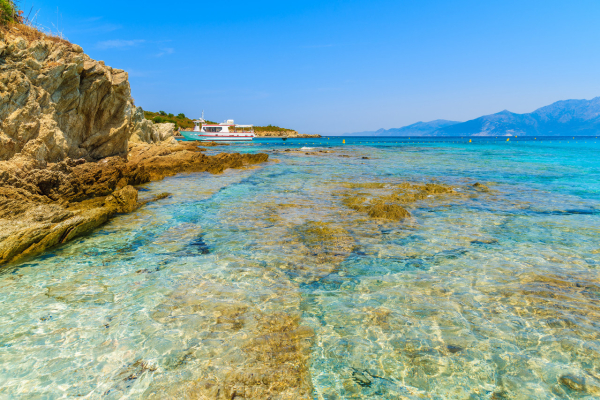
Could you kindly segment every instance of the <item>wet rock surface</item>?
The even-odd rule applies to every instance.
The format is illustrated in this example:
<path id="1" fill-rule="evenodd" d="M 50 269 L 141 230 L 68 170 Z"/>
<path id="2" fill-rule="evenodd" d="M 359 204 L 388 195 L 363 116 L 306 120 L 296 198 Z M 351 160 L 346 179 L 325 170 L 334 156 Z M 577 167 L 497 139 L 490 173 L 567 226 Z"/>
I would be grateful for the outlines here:
<path id="1" fill-rule="evenodd" d="M 201 172 L 220 173 L 229 168 L 242 168 L 267 161 L 268 154 L 248 154 L 224 153 L 209 157 L 193 142 L 174 143 L 166 141 L 161 145 L 131 144 L 127 158 L 111 157 L 95 162 L 68 159 L 42 167 L 34 160 L 0 162 L 0 264 L 28 255 L 37 253 L 55 245 L 64 243 L 102 224 L 117 213 L 131 212 L 140 206 L 137 197 L 137 191 L 133 186 L 156 180 L 183 172 Z M 163 198 L 165 193 L 156 197 Z"/>
<path id="2" fill-rule="evenodd" d="M 463 194 L 446 185 L 433 183 L 417 184 L 406 182 L 398 184 L 389 184 L 378 182 L 366 182 L 364 183 L 348 183 L 343 185 L 350 189 L 366 189 L 370 190 L 379 189 L 388 193 L 374 192 L 370 193 L 358 192 L 352 190 L 345 193 L 342 202 L 347 207 L 356 211 L 365 213 L 370 217 L 376 219 L 398 221 L 411 217 L 411 215 L 407 208 L 416 204 L 446 198 L 453 196 L 465 196 Z"/>
<path id="3" fill-rule="evenodd" d="M 127 72 L 106 66 L 103 61 L 92 60 L 79 46 L 47 36 L 32 28 L 15 26 L 0 33 L 0 229 L 0 264 L 64 243 L 102 224 L 115 214 L 131 212 L 153 198 L 138 202 L 137 190 L 132 186 L 184 172 L 201 172 L 220 173 L 229 168 L 239 168 L 266 161 L 267 155 L 220 154 L 215 156 L 205 156 L 195 143 L 177 143 L 173 138 L 174 124 L 158 124 L 145 120 L 143 110 L 133 104 Z M 166 194 L 160 194 L 153 199 L 165 198 Z"/>

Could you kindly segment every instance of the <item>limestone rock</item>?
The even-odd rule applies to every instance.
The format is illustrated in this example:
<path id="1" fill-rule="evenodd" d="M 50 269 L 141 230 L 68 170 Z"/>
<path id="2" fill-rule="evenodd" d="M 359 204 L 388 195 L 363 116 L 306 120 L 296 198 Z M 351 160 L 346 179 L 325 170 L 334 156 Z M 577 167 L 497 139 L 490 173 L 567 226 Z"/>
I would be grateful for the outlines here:
<path id="1" fill-rule="evenodd" d="M 159 144 L 130 144 L 128 158 L 109 157 L 97 162 L 87 162 L 83 159 L 66 159 L 56 163 L 41 165 L 34 159 L 16 157 L 9 161 L 0 161 L 0 265 L 66 242 L 104 223 L 116 213 L 130 212 L 148 201 L 138 202 L 138 192 L 133 186 L 182 172 L 203 172 L 220 173 L 229 168 L 242 168 L 269 160 L 267 154 L 249 154 L 227 153 L 211 156 L 204 155 L 196 143 L 188 142 L 172 144 L 166 141 Z M 167 195 L 161 193 L 152 200 L 157 200 Z"/>
<path id="2" fill-rule="evenodd" d="M 107 66 L 101 61 L 95 61 L 85 54 L 80 46 L 43 39 L 29 41 L 9 31 L 0 41 L 0 151 L 0 160 L 8 160 L 18 155 L 34 159 L 40 162 L 57 162 L 67 158 L 94 160 L 106 157 L 126 154 L 130 137 L 134 134 L 134 140 L 150 143 L 154 143 L 167 139 L 174 130 L 174 125 L 154 127 L 153 122 L 144 120 L 143 110 L 133 104 L 127 72 Z"/>
<path id="3" fill-rule="evenodd" d="M 173 123 L 160 123 L 154 125 L 155 131 L 157 132 L 159 140 L 164 141 L 174 136 L 175 134 L 175 124 Z"/>
<path id="4" fill-rule="evenodd" d="M 137 190 L 130 185 L 128 185 L 123 188 L 116 191 L 111 195 L 106 198 L 104 204 L 110 208 L 114 208 L 117 212 L 121 213 L 125 213 L 134 211 L 137 207 L 138 194 Z"/>
<path id="5" fill-rule="evenodd" d="M 174 136 L 175 134 L 175 124 L 171 123 L 164 123 L 156 124 L 153 122 L 144 118 L 144 110 L 140 107 L 136 107 L 132 116 L 132 133 L 130 141 L 134 143 L 144 142 L 147 143 L 156 143 L 164 141 Z"/>
<path id="6" fill-rule="evenodd" d="M 83 53 L 81 47 L 32 31 L 39 40 L 28 40 L 14 29 L 0 34 L 0 265 L 66 242 L 104 223 L 116 213 L 130 212 L 150 200 L 139 202 L 137 191 L 133 186 L 182 172 L 203 172 L 220 173 L 229 168 L 240 168 L 267 161 L 267 154 L 237 154 L 233 153 L 206 156 L 196 143 L 178 143 L 174 138 L 174 124 L 156 124 L 145 119 L 143 110 L 133 105 L 127 72 L 106 66 L 103 61 L 95 61 Z M 160 194 L 154 200 L 163 198 L 168 194 Z"/>
<path id="7" fill-rule="evenodd" d="M 144 118 L 144 112 L 141 107 L 137 107 L 132 115 L 132 134 L 130 140 L 132 142 L 137 142 L 154 143 L 159 141 L 159 137 L 154 127 L 154 123 L 151 121 Z"/>

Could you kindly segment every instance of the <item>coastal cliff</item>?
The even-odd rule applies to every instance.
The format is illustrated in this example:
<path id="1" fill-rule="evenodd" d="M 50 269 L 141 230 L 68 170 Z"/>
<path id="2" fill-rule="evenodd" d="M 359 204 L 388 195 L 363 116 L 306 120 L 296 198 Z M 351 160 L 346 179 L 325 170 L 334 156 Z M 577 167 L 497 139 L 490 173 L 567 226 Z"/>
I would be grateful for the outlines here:
<path id="1" fill-rule="evenodd" d="M 228 168 L 243 168 L 249 165 L 267 161 L 267 154 L 245 154 L 225 153 L 214 156 L 204 155 L 196 143 L 178 143 L 174 138 L 174 124 L 156 124 L 144 118 L 144 111 L 134 105 L 127 72 L 107 66 L 101 61 L 95 61 L 83 52 L 81 47 L 58 38 L 48 36 L 30 27 L 15 24 L 0 31 L 0 265 L 66 242 L 100 225 L 117 213 L 130 212 L 147 202 L 166 196 L 162 195 L 140 201 L 134 186 L 181 172 L 204 172 L 219 173 Z"/>
<path id="2" fill-rule="evenodd" d="M 168 134 L 156 132 L 159 128 L 143 119 L 143 109 L 134 107 L 127 72 L 106 66 L 103 61 L 95 61 L 85 54 L 80 46 L 46 36 L 26 26 L 20 25 L 0 33 L 0 160 L 8 160 L 14 157 L 29 157 L 42 163 L 60 161 L 66 158 L 83 158 L 90 161 L 106 157 L 126 154 L 129 140 L 153 143 L 164 139 Z"/>

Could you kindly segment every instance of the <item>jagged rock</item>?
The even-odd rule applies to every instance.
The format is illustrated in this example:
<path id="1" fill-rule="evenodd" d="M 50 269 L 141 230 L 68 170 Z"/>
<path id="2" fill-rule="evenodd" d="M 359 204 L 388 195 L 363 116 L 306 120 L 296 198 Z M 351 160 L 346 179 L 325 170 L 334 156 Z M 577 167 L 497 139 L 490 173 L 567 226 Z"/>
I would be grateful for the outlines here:
<path id="1" fill-rule="evenodd" d="M 142 142 L 151 143 L 158 142 L 159 138 L 154 126 L 153 122 L 144 118 L 144 112 L 141 107 L 137 107 L 134 111 L 132 118 L 132 134 L 130 138 L 130 142 Z"/>
<path id="2" fill-rule="evenodd" d="M 171 143 L 166 141 L 161 144 L 130 144 L 128 158 L 110 157 L 97 162 L 67 159 L 41 168 L 34 160 L 20 159 L 0 162 L 0 264 L 42 251 L 55 245 L 63 243 L 104 223 L 116 213 L 130 212 L 138 208 L 137 191 L 132 186 L 174 175 L 181 172 L 203 172 L 220 173 L 229 168 L 240 168 L 267 161 L 268 154 L 250 154 L 224 153 L 208 157 L 194 142 Z M 164 193 L 154 199 L 164 198 Z"/>
<path id="3" fill-rule="evenodd" d="M 137 207 L 138 194 L 137 190 L 130 185 L 128 185 L 123 188 L 119 190 L 114 191 L 111 195 L 106 198 L 104 203 L 106 207 L 113 208 L 118 212 L 125 213 L 134 211 Z"/>
<path id="4" fill-rule="evenodd" d="M 132 116 L 132 134 L 130 140 L 132 142 L 136 142 L 155 143 L 164 141 L 175 135 L 175 124 L 171 123 L 164 123 L 156 124 L 153 122 L 144 118 L 144 112 L 141 107 L 137 107 Z"/>
<path id="5" fill-rule="evenodd" d="M 126 72 L 106 66 L 104 62 L 91 60 L 80 47 L 33 30 L 27 35 L 19 35 L 20 30 L 13 29 L 0 35 L 0 265 L 66 242 L 104 223 L 116 213 L 131 212 L 149 200 L 138 203 L 136 185 L 183 172 L 202 172 L 220 173 L 229 168 L 240 168 L 268 160 L 267 154 L 224 154 L 205 156 L 195 142 L 179 143 L 173 139 L 174 123 L 158 124 L 145 120 L 143 109 L 134 106 Z M 154 200 L 163 198 L 168 194 L 160 194 Z M 29 40 L 24 37 L 35 37 L 41 40 Z"/>
<path id="6" fill-rule="evenodd" d="M 0 160 L 8 160 L 19 154 L 43 162 L 57 162 L 68 157 L 95 160 L 111 156 L 126 154 L 130 137 L 135 134 L 134 140 L 152 143 L 162 141 L 169 137 L 174 129 L 173 125 L 155 127 L 153 122 L 143 120 L 143 110 L 134 106 L 127 74 L 124 70 L 111 68 L 100 61 L 93 60 L 83 52 L 80 46 L 48 40 L 29 41 L 9 31 L 0 41 L 0 54 L 2 58 L 0 65 Z"/>
<path id="7" fill-rule="evenodd" d="M 159 123 L 154 125 L 155 131 L 156 131 L 158 135 L 159 141 L 164 141 L 174 136 L 175 134 L 175 124 L 173 123 Z"/>

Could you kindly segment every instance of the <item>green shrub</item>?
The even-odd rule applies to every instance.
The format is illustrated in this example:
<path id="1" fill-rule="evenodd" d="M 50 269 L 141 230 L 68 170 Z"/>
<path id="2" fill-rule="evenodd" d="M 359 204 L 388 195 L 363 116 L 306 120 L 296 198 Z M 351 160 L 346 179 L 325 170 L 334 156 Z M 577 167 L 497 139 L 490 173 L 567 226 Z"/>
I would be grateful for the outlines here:
<path id="1" fill-rule="evenodd" d="M 169 118 L 174 118 L 174 114 L 170 113 L 168 115 Z"/>
<path id="2" fill-rule="evenodd" d="M 164 111 L 159 111 L 159 114 L 163 116 L 167 116 L 167 113 Z"/>
<path id="3" fill-rule="evenodd" d="M 159 116 L 156 116 L 153 118 L 153 122 L 158 123 L 163 123 L 164 121 L 164 119 L 163 118 Z"/>
<path id="4" fill-rule="evenodd" d="M 186 117 L 184 113 L 179 113 L 177 116 L 177 118 L 182 119 L 186 119 Z"/>
<path id="5" fill-rule="evenodd" d="M 16 20 L 20 14 L 17 12 L 17 8 L 12 0 L 0 0 L 0 25 L 5 25 Z"/>

